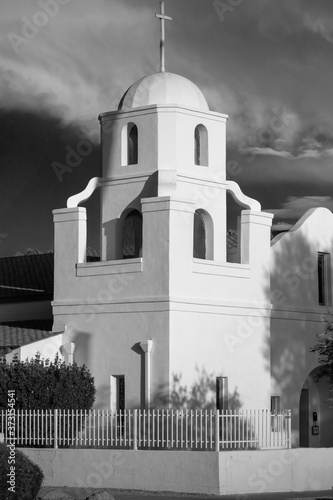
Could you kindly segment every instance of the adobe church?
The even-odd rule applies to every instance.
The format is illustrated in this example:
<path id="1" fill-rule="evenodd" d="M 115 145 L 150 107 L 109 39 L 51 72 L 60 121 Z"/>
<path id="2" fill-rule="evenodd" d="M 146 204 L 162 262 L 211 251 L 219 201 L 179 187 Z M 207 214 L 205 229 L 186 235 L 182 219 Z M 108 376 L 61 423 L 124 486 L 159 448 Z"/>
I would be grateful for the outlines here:
<path id="1" fill-rule="evenodd" d="M 333 412 L 332 396 L 325 381 L 315 382 L 318 359 L 310 350 L 323 326 L 322 321 L 332 301 L 331 256 L 333 237 L 333 214 L 325 209 L 312 209 L 288 232 L 271 239 L 272 214 L 262 211 L 259 202 L 244 195 L 237 183 L 226 180 L 226 138 L 227 116 L 211 110 L 199 88 L 185 77 L 166 72 L 162 64 L 160 72 L 140 79 L 128 89 L 120 100 L 118 109 L 102 113 L 100 117 L 102 156 L 102 177 L 92 179 L 84 191 L 68 199 L 67 208 L 53 211 L 55 234 L 53 320 L 52 335 L 41 341 L 47 347 L 49 356 L 60 351 L 66 361 L 87 365 L 95 379 L 97 389 L 96 408 L 152 408 L 171 404 L 176 380 L 189 392 L 200 383 L 202 373 L 210 377 L 209 387 L 217 387 L 218 404 L 221 408 L 268 409 L 291 409 L 294 446 L 333 446 L 332 416 Z M 100 189 L 101 211 L 101 261 L 86 262 L 87 240 L 86 209 L 79 205 Z M 227 193 L 242 207 L 238 223 L 237 246 L 232 253 L 227 251 Z M 11 352 L 8 359 L 17 351 L 23 359 L 35 349 L 31 343 Z M 312 435 L 313 412 L 317 414 L 320 435 Z"/>
<path id="2" fill-rule="evenodd" d="M 122 97 L 118 110 L 100 115 L 102 142 L 102 178 L 94 182 L 101 191 L 101 262 L 85 263 L 86 239 L 86 210 L 76 206 L 91 193 L 85 192 L 70 199 L 68 208 L 54 211 L 55 233 L 55 253 L 54 330 L 66 329 L 68 343 L 75 343 L 75 361 L 87 364 L 94 374 L 99 390 L 97 404 L 98 408 L 120 400 L 112 394 L 122 382 L 125 407 L 156 406 L 157 400 L 168 398 L 173 375 L 179 374 L 184 385 L 191 387 L 200 369 L 228 379 L 230 392 L 238 391 L 242 404 L 248 408 L 265 408 L 270 406 L 269 356 L 263 354 L 269 343 L 269 325 L 270 307 L 268 295 L 271 215 L 260 211 L 259 203 L 244 196 L 237 185 L 225 179 L 226 116 L 210 111 L 204 97 L 198 88 L 186 78 L 169 73 L 161 72 L 138 80 Z M 239 263 L 227 262 L 226 195 L 229 190 L 242 206 Z M 249 323 L 252 332 L 249 339 L 234 340 L 239 325 Z"/>

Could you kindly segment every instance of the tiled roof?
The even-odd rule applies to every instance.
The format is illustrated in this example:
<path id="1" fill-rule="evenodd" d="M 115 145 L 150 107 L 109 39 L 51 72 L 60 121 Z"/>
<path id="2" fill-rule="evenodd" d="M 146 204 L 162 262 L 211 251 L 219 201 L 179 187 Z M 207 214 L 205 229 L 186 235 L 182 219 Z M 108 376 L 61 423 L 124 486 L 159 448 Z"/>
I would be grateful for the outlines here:
<path id="1" fill-rule="evenodd" d="M 24 321 L 0 323 L 0 349 L 8 348 L 12 349 L 53 336 L 51 332 L 53 320 L 50 320 L 38 320 Z"/>
<path id="2" fill-rule="evenodd" d="M 22 297 L 44 298 L 47 296 L 51 297 L 53 293 L 54 256 L 51 252 L 46 254 L 36 254 L 2 258 L 0 260 L 0 299 L 8 299 Z"/>
<path id="3" fill-rule="evenodd" d="M 0 300 L 24 297 L 37 298 L 53 297 L 54 275 L 54 254 L 50 252 L 45 254 L 35 254 L 15 256 L 13 257 L 0 258 Z M 99 252 L 92 248 L 87 248 L 87 262 L 100 260 Z"/>

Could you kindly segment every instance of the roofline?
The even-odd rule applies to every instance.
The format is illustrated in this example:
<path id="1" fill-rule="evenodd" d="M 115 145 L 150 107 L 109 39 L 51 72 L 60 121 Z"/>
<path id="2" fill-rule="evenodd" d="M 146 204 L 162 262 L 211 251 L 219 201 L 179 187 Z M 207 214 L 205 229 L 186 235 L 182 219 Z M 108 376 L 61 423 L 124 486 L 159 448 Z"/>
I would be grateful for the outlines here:
<path id="1" fill-rule="evenodd" d="M 98 118 L 100 122 L 104 118 L 110 116 L 115 116 L 122 115 L 122 118 L 135 113 L 140 114 L 143 112 L 165 111 L 166 112 L 172 110 L 181 110 L 193 113 L 194 114 L 199 114 L 208 118 L 213 118 L 224 119 L 224 121 L 228 121 L 228 115 L 208 110 L 202 110 L 198 108 L 187 107 L 187 106 L 170 103 L 171 104 L 153 104 L 145 106 L 133 108 L 125 110 L 117 110 L 106 112 L 101 113 Z"/>
<path id="2" fill-rule="evenodd" d="M 48 302 L 53 300 L 53 292 L 48 292 L 50 293 L 31 295 L 13 295 L 10 297 L 6 297 L 0 298 L 0 303 L 7 303 L 7 304 L 12 302 L 17 303 L 39 301 L 46 301 Z"/>

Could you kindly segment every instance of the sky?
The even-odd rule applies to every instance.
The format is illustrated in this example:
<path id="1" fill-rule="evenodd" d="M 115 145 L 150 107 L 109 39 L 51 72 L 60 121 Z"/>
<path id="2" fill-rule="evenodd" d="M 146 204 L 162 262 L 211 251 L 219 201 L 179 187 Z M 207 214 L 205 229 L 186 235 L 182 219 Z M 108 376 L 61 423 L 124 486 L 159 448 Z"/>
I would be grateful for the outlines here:
<path id="1" fill-rule="evenodd" d="M 53 250 L 52 209 L 66 207 L 66 198 L 83 190 L 90 178 L 100 175 L 99 113 L 116 109 L 121 96 L 130 85 L 143 76 L 159 70 L 159 23 L 155 16 L 159 9 L 159 0 L 0 0 L 0 257 L 25 253 L 29 247 L 44 251 Z M 227 130 L 227 164 L 228 178 L 237 182 L 245 194 L 259 200 L 263 208 L 275 214 L 275 224 L 287 227 L 298 219 L 309 207 L 324 206 L 333 210 L 333 101 L 332 96 L 333 0 L 165 0 L 166 13 L 174 19 L 166 25 L 166 70 L 190 78 L 202 91 L 211 110 L 229 115 Z M 89 246 L 98 246 L 98 193 L 87 202 Z"/>

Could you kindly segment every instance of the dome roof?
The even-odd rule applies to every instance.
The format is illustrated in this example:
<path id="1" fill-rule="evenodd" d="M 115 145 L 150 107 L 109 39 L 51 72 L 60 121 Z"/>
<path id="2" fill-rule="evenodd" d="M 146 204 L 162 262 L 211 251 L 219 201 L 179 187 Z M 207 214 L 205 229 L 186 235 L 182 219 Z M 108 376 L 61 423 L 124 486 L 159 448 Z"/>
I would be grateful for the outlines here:
<path id="1" fill-rule="evenodd" d="M 187 78 L 171 73 L 160 72 L 142 78 L 133 84 L 124 94 L 119 104 L 118 110 L 126 110 L 151 105 L 174 104 L 187 107 L 194 108 L 204 111 L 210 111 L 206 99 L 198 87 Z"/>

